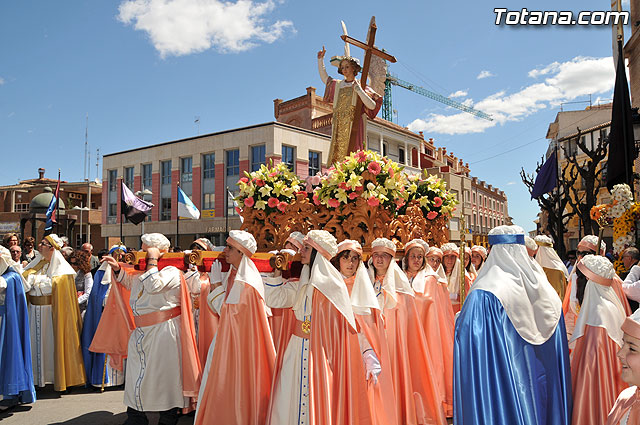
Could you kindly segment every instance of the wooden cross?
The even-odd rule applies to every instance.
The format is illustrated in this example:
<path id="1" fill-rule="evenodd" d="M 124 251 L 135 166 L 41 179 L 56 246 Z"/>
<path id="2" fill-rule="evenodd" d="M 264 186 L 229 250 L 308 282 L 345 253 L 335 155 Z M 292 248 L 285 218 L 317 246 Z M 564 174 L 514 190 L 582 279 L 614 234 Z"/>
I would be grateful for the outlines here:
<path id="1" fill-rule="evenodd" d="M 395 57 L 374 47 L 375 37 L 377 29 L 375 20 L 375 16 L 372 16 L 369 26 L 366 44 L 354 38 L 347 35 L 342 35 L 341 37 L 344 42 L 362 48 L 365 52 L 361 76 L 361 87 L 365 89 L 372 55 L 380 57 L 392 63 L 396 62 Z M 357 115 L 354 118 L 354 122 L 352 126 L 348 153 L 354 152 L 357 145 L 357 120 L 362 119 L 358 112 L 362 110 L 363 103 L 358 96 L 355 110 Z"/>

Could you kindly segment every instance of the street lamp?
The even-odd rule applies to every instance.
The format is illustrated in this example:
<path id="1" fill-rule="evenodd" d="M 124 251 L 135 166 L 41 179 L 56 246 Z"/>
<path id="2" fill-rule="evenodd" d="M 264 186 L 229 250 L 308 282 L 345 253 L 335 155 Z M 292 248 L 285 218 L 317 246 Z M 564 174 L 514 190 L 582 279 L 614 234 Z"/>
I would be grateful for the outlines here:
<path id="1" fill-rule="evenodd" d="M 83 211 L 87 211 L 91 210 L 87 207 L 84 207 L 82 202 L 81 201 L 81 207 L 75 206 L 71 209 L 79 211 L 80 217 L 80 241 L 82 242 L 83 240 L 82 235 L 83 237 L 83 232 L 82 228 L 83 224 Z"/>
<path id="2" fill-rule="evenodd" d="M 154 193 L 150 190 L 145 188 L 145 189 L 141 191 L 139 190 L 135 192 L 135 195 L 146 201 L 144 198 L 146 196 L 150 196 Z M 146 233 L 145 232 L 144 229 L 146 218 L 145 216 L 145 220 L 142 221 L 142 234 Z"/>

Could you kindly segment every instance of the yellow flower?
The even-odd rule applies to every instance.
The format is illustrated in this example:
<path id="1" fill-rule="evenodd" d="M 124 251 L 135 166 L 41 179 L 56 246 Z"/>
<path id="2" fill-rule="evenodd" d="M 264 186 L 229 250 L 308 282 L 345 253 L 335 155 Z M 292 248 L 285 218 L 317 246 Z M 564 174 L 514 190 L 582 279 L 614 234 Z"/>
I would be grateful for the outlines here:
<path id="1" fill-rule="evenodd" d="M 271 187 L 267 185 L 265 185 L 259 189 L 259 191 L 262 197 L 269 197 L 271 193 Z"/>
<path id="2" fill-rule="evenodd" d="M 255 207 L 256 209 L 265 210 L 265 208 L 267 204 L 266 202 L 262 200 L 258 200 L 257 202 L 256 200 Z"/>

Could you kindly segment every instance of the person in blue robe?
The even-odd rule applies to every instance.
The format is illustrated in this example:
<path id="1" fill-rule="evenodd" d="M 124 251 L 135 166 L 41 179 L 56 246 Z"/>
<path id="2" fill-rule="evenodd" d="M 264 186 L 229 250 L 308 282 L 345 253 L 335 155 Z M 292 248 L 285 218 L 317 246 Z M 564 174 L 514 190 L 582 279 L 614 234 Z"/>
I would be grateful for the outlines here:
<path id="1" fill-rule="evenodd" d="M 96 353 L 88 351 L 103 313 L 104 302 L 111 284 L 102 284 L 105 273 L 112 273 L 111 268 L 104 262 L 97 271 L 94 277 L 94 285 L 87 302 L 87 308 L 85 314 L 81 337 L 81 343 L 83 358 L 87 380 L 87 386 L 101 387 L 104 382 L 104 386 L 119 385 L 124 382 L 112 382 L 113 379 L 118 380 L 117 372 L 113 371 L 105 362 L 105 353 Z M 109 252 L 110 255 L 120 255 L 126 252 L 126 248 L 122 245 L 114 245 Z"/>
<path id="2" fill-rule="evenodd" d="M 29 317 L 23 283 L 21 275 L 11 267 L 12 261 L 8 250 L 2 246 L 0 253 L 0 288 L 4 288 L 4 304 L 0 305 L 0 394 L 3 398 L 2 405 L 6 407 L 19 404 L 32 403 L 36 401 L 36 395 L 33 380 L 29 323 Z"/>
<path id="3" fill-rule="evenodd" d="M 454 424 L 464 425 L 487 424 L 530 425 L 567 425 L 571 423 L 572 404 L 569 353 L 561 302 L 540 266 L 528 257 L 524 244 L 524 230 L 517 226 L 499 226 L 488 233 L 492 249 L 468 295 L 456 323 L 454 346 Z"/>

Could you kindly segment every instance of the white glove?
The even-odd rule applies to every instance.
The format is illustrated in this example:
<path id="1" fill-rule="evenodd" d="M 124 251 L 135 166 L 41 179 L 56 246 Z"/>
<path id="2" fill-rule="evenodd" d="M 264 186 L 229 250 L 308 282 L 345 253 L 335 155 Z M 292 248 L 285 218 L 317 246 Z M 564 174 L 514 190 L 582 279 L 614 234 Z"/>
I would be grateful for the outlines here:
<path id="1" fill-rule="evenodd" d="M 223 279 L 222 278 L 222 266 L 220 262 L 215 260 L 212 264 L 209 274 L 211 284 L 221 283 Z"/>
<path id="2" fill-rule="evenodd" d="M 371 379 L 375 385 L 378 381 L 378 377 L 382 371 L 380 363 L 377 357 L 372 349 L 369 349 L 362 354 L 363 360 L 365 365 L 366 373 L 366 378 L 367 380 Z"/>

